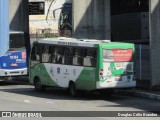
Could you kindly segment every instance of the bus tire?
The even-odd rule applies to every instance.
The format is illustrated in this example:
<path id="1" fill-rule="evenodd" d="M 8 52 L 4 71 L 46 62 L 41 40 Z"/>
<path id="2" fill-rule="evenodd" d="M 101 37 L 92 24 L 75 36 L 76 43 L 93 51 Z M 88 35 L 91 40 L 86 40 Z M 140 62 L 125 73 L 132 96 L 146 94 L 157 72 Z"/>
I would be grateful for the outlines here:
<path id="1" fill-rule="evenodd" d="M 69 92 L 71 96 L 75 97 L 77 94 L 76 86 L 74 82 L 70 82 L 69 85 Z"/>
<path id="2" fill-rule="evenodd" d="M 39 78 L 35 78 L 34 82 L 35 90 L 39 92 L 43 92 L 44 91 L 46 87 L 45 86 L 41 84 L 41 82 Z"/>

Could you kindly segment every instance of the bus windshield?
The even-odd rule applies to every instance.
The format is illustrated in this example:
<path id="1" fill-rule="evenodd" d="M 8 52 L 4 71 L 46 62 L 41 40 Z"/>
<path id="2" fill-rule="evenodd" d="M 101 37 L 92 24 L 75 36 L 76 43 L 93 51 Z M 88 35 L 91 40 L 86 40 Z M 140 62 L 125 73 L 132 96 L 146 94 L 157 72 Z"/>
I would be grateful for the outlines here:
<path id="1" fill-rule="evenodd" d="M 9 48 L 12 49 L 18 49 L 16 48 L 20 49 L 18 48 L 24 48 L 25 44 L 24 40 L 25 42 L 24 38 L 24 34 L 20 34 L 22 33 L 18 34 L 10 34 L 10 41 Z"/>
<path id="2" fill-rule="evenodd" d="M 59 28 L 60 30 L 64 29 L 71 30 L 72 26 L 71 28 L 72 20 L 72 8 L 70 3 L 64 4 L 64 7 L 62 9 L 62 11 L 60 15 L 59 22 Z"/>

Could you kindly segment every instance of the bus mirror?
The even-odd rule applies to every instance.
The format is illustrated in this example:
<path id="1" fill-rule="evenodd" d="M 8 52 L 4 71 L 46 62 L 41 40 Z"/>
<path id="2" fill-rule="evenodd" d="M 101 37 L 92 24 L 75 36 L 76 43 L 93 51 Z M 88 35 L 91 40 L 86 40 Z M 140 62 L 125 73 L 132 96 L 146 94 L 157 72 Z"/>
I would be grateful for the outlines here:
<path id="1" fill-rule="evenodd" d="M 55 9 L 53 12 L 53 16 L 55 19 Z"/>
<path id="2" fill-rule="evenodd" d="M 54 10 L 53 11 L 53 16 L 55 19 L 55 14 L 57 10 L 62 9 L 62 7 L 58 8 Z"/>

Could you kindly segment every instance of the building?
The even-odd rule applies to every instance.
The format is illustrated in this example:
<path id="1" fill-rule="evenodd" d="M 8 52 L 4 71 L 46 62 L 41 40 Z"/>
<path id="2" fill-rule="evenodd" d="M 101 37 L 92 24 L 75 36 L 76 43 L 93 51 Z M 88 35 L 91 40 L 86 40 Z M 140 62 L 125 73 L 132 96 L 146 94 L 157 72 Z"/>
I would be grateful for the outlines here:
<path id="1" fill-rule="evenodd" d="M 60 9 L 65 2 L 67 0 L 29 0 L 29 11 L 30 17 L 29 15 L 30 25 L 30 34 L 38 34 L 36 33 L 40 34 L 45 32 L 45 31 L 49 32 L 48 31 L 56 34 L 57 32 L 58 34 L 58 21 L 61 9 Z M 55 17 L 53 15 L 53 11 L 56 10 Z"/>

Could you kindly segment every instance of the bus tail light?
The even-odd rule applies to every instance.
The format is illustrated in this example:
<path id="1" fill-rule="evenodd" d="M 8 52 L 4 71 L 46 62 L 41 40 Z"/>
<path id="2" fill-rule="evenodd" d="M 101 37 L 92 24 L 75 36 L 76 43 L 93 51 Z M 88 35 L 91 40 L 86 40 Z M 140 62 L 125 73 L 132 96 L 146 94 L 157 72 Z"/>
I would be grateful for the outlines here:
<path id="1" fill-rule="evenodd" d="M 103 76 L 103 69 L 100 69 L 99 74 L 101 76 Z"/>

